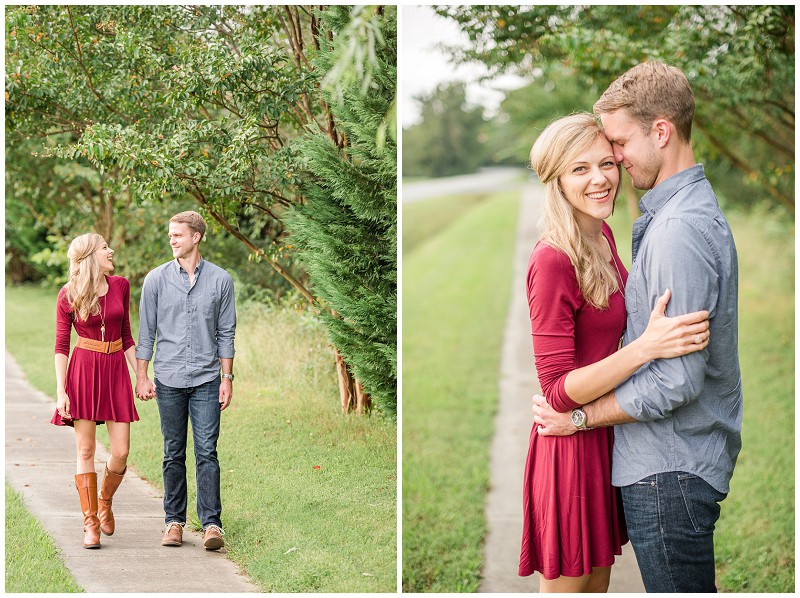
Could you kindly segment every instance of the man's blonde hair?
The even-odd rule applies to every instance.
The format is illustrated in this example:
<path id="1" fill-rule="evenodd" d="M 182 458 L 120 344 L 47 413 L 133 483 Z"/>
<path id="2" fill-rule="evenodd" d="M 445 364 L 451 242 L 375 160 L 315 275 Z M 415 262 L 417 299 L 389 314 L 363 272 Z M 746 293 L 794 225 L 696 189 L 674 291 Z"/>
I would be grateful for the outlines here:
<path id="1" fill-rule="evenodd" d="M 169 222 L 186 224 L 192 232 L 199 232 L 202 240 L 206 230 L 206 225 L 205 221 L 201 215 L 194 211 L 184 211 L 173 216 Z"/>
<path id="2" fill-rule="evenodd" d="M 649 134 L 654 120 L 663 117 L 675 125 L 679 138 L 688 143 L 691 139 L 692 123 L 695 111 L 695 103 L 693 93 L 687 77 L 680 69 L 657 61 L 642 63 L 630 69 L 611 84 L 594 105 L 593 111 L 596 115 L 623 110 L 640 124 L 644 133 Z"/>
<path id="3" fill-rule="evenodd" d="M 559 179 L 580 154 L 590 148 L 598 138 L 606 139 L 602 129 L 594 116 L 587 113 L 577 113 L 554 121 L 539 136 L 531 149 L 530 163 L 545 188 L 545 202 L 540 224 L 542 240 L 563 252 L 569 259 L 574 269 L 580 290 L 587 302 L 599 309 L 607 309 L 610 296 L 621 288 L 614 268 L 605 260 L 603 250 L 604 241 L 599 244 L 582 231 L 575 216 L 576 211 L 565 196 Z M 617 165 L 618 173 L 622 169 Z"/>

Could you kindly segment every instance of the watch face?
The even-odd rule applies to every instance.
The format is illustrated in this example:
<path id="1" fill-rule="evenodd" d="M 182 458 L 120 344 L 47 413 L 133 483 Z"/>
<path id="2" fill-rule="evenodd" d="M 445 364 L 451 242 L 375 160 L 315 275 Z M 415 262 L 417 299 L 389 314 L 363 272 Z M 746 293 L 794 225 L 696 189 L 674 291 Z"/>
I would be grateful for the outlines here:
<path id="1" fill-rule="evenodd" d="M 573 424 L 577 427 L 581 427 L 584 423 L 586 418 L 585 413 L 581 410 L 575 409 L 571 414 L 571 419 Z"/>

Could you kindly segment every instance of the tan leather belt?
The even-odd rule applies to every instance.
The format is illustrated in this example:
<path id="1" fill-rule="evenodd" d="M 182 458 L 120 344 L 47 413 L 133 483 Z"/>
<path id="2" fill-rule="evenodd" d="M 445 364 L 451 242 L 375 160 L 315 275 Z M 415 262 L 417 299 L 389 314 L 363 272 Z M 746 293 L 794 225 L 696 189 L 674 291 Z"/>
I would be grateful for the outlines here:
<path id="1" fill-rule="evenodd" d="M 85 349 L 101 353 L 108 354 L 114 353 L 122 350 L 122 340 L 121 338 L 115 341 L 105 342 L 95 340 L 82 337 L 78 337 L 76 347 Z"/>

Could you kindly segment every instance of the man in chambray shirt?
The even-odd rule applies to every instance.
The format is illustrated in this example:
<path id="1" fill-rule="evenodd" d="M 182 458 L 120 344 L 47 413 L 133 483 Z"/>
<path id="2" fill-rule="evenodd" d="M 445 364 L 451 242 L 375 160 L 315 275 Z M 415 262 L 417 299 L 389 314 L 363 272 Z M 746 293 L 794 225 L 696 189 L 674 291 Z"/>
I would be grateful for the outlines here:
<path id="1" fill-rule="evenodd" d="M 667 315 L 709 310 L 710 338 L 708 348 L 677 358 L 651 361 L 610 393 L 569 414 L 557 414 L 538 396 L 534 398 L 534 421 L 544 425 L 543 435 L 565 435 L 587 427 L 615 426 L 612 484 L 621 488 L 626 523 L 647 592 L 716 592 L 713 533 L 741 445 L 742 393 L 738 354 L 738 259 L 731 231 L 701 165 L 695 163 L 691 143 L 694 98 L 688 80 L 679 69 L 655 61 L 635 66 L 611 84 L 594 106 L 617 158 L 639 189 L 649 189 L 638 204 L 643 215 L 633 224 L 632 266 L 625 290 L 628 319 L 623 342 L 627 344 L 644 332 L 657 297 L 668 287 L 672 292 Z"/>
<path id="2" fill-rule="evenodd" d="M 163 467 L 165 527 L 162 546 L 181 546 L 187 508 L 186 453 L 188 421 L 191 418 L 196 462 L 197 497 L 197 513 L 204 530 L 204 548 L 216 551 L 224 545 L 221 516 L 220 470 L 217 453 L 221 411 L 228 407 L 232 398 L 234 343 L 236 318 L 232 278 L 226 271 L 200 256 L 200 243 L 207 227 L 199 213 L 188 211 L 172 216 L 169 226 L 169 237 L 174 259 L 152 270 L 144 280 L 140 304 L 140 330 L 137 351 L 136 393 L 142 400 L 157 399 L 164 445 Z M 147 372 L 157 339 L 154 369 L 155 384 L 148 377 Z"/>

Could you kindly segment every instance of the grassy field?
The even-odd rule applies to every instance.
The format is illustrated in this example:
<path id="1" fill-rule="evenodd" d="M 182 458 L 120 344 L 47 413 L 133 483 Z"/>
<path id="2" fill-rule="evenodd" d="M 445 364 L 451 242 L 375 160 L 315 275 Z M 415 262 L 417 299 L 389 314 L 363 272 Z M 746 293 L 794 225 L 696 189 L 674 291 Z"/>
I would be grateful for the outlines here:
<path id="1" fill-rule="evenodd" d="M 236 379 L 232 405 L 224 414 L 218 449 L 222 474 L 223 521 L 229 557 L 241 564 L 264 592 L 391 592 L 396 590 L 396 426 L 377 418 L 340 416 L 332 353 L 319 324 L 309 317 L 291 311 L 250 305 L 238 308 Z M 6 345 L 35 386 L 53 397 L 55 384 L 53 370 L 54 291 L 23 287 L 6 287 Z M 131 466 L 156 486 L 161 487 L 161 440 L 156 403 L 136 402 L 141 420 L 132 426 Z M 188 458 L 190 515 L 196 526 L 193 457 Z"/>
<path id="2" fill-rule="evenodd" d="M 514 246 L 519 193 L 504 193 L 458 204 L 451 198 L 403 205 L 404 253 L 408 250 L 405 237 L 432 220 L 438 223 L 429 239 L 412 241 L 413 251 L 404 255 L 403 282 L 403 590 L 410 592 L 476 591 L 482 560 L 482 542 L 485 532 L 484 501 L 488 483 L 488 448 L 493 431 L 491 422 L 497 406 L 500 345 L 511 289 L 511 257 Z"/>
<path id="3" fill-rule="evenodd" d="M 76 584 L 65 567 L 50 537 L 39 522 L 29 514 L 20 495 L 15 492 L 6 483 L 5 492 L 6 517 L 5 522 L 5 593 L 77 593 L 83 591 Z"/>
<path id="4" fill-rule="evenodd" d="M 406 591 L 475 591 L 482 562 L 483 510 L 486 490 L 488 449 L 497 397 L 500 346 L 511 273 L 511 253 L 516 203 L 505 196 L 456 204 L 452 197 L 404 205 L 403 380 L 403 586 Z M 795 571 L 794 460 L 794 228 L 768 216 L 729 213 L 740 260 L 740 358 L 744 389 L 743 447 L 715 535 L 719 586 L 726 592 L 793 592 Z M 622 205 L 610 221 L 623 261 L 630 266 L 630 217 Z"/>
<path id="5" fill-rule="evenodd" d="M 739 352 L 743 383 L 744 409 L 742 432 L 743 447 L 737 462 L 729 496 L 723 503 L 715 539 L 718 572 L 717 581 L 725 592 L 793 592 L 795 587 L 795 426 L 794 378 L 795 350 L 794 242 L 792 226 L 762 217 L 732 214 L 729 218 L 739 253 L 740 282 L 739 309 Z"/>

